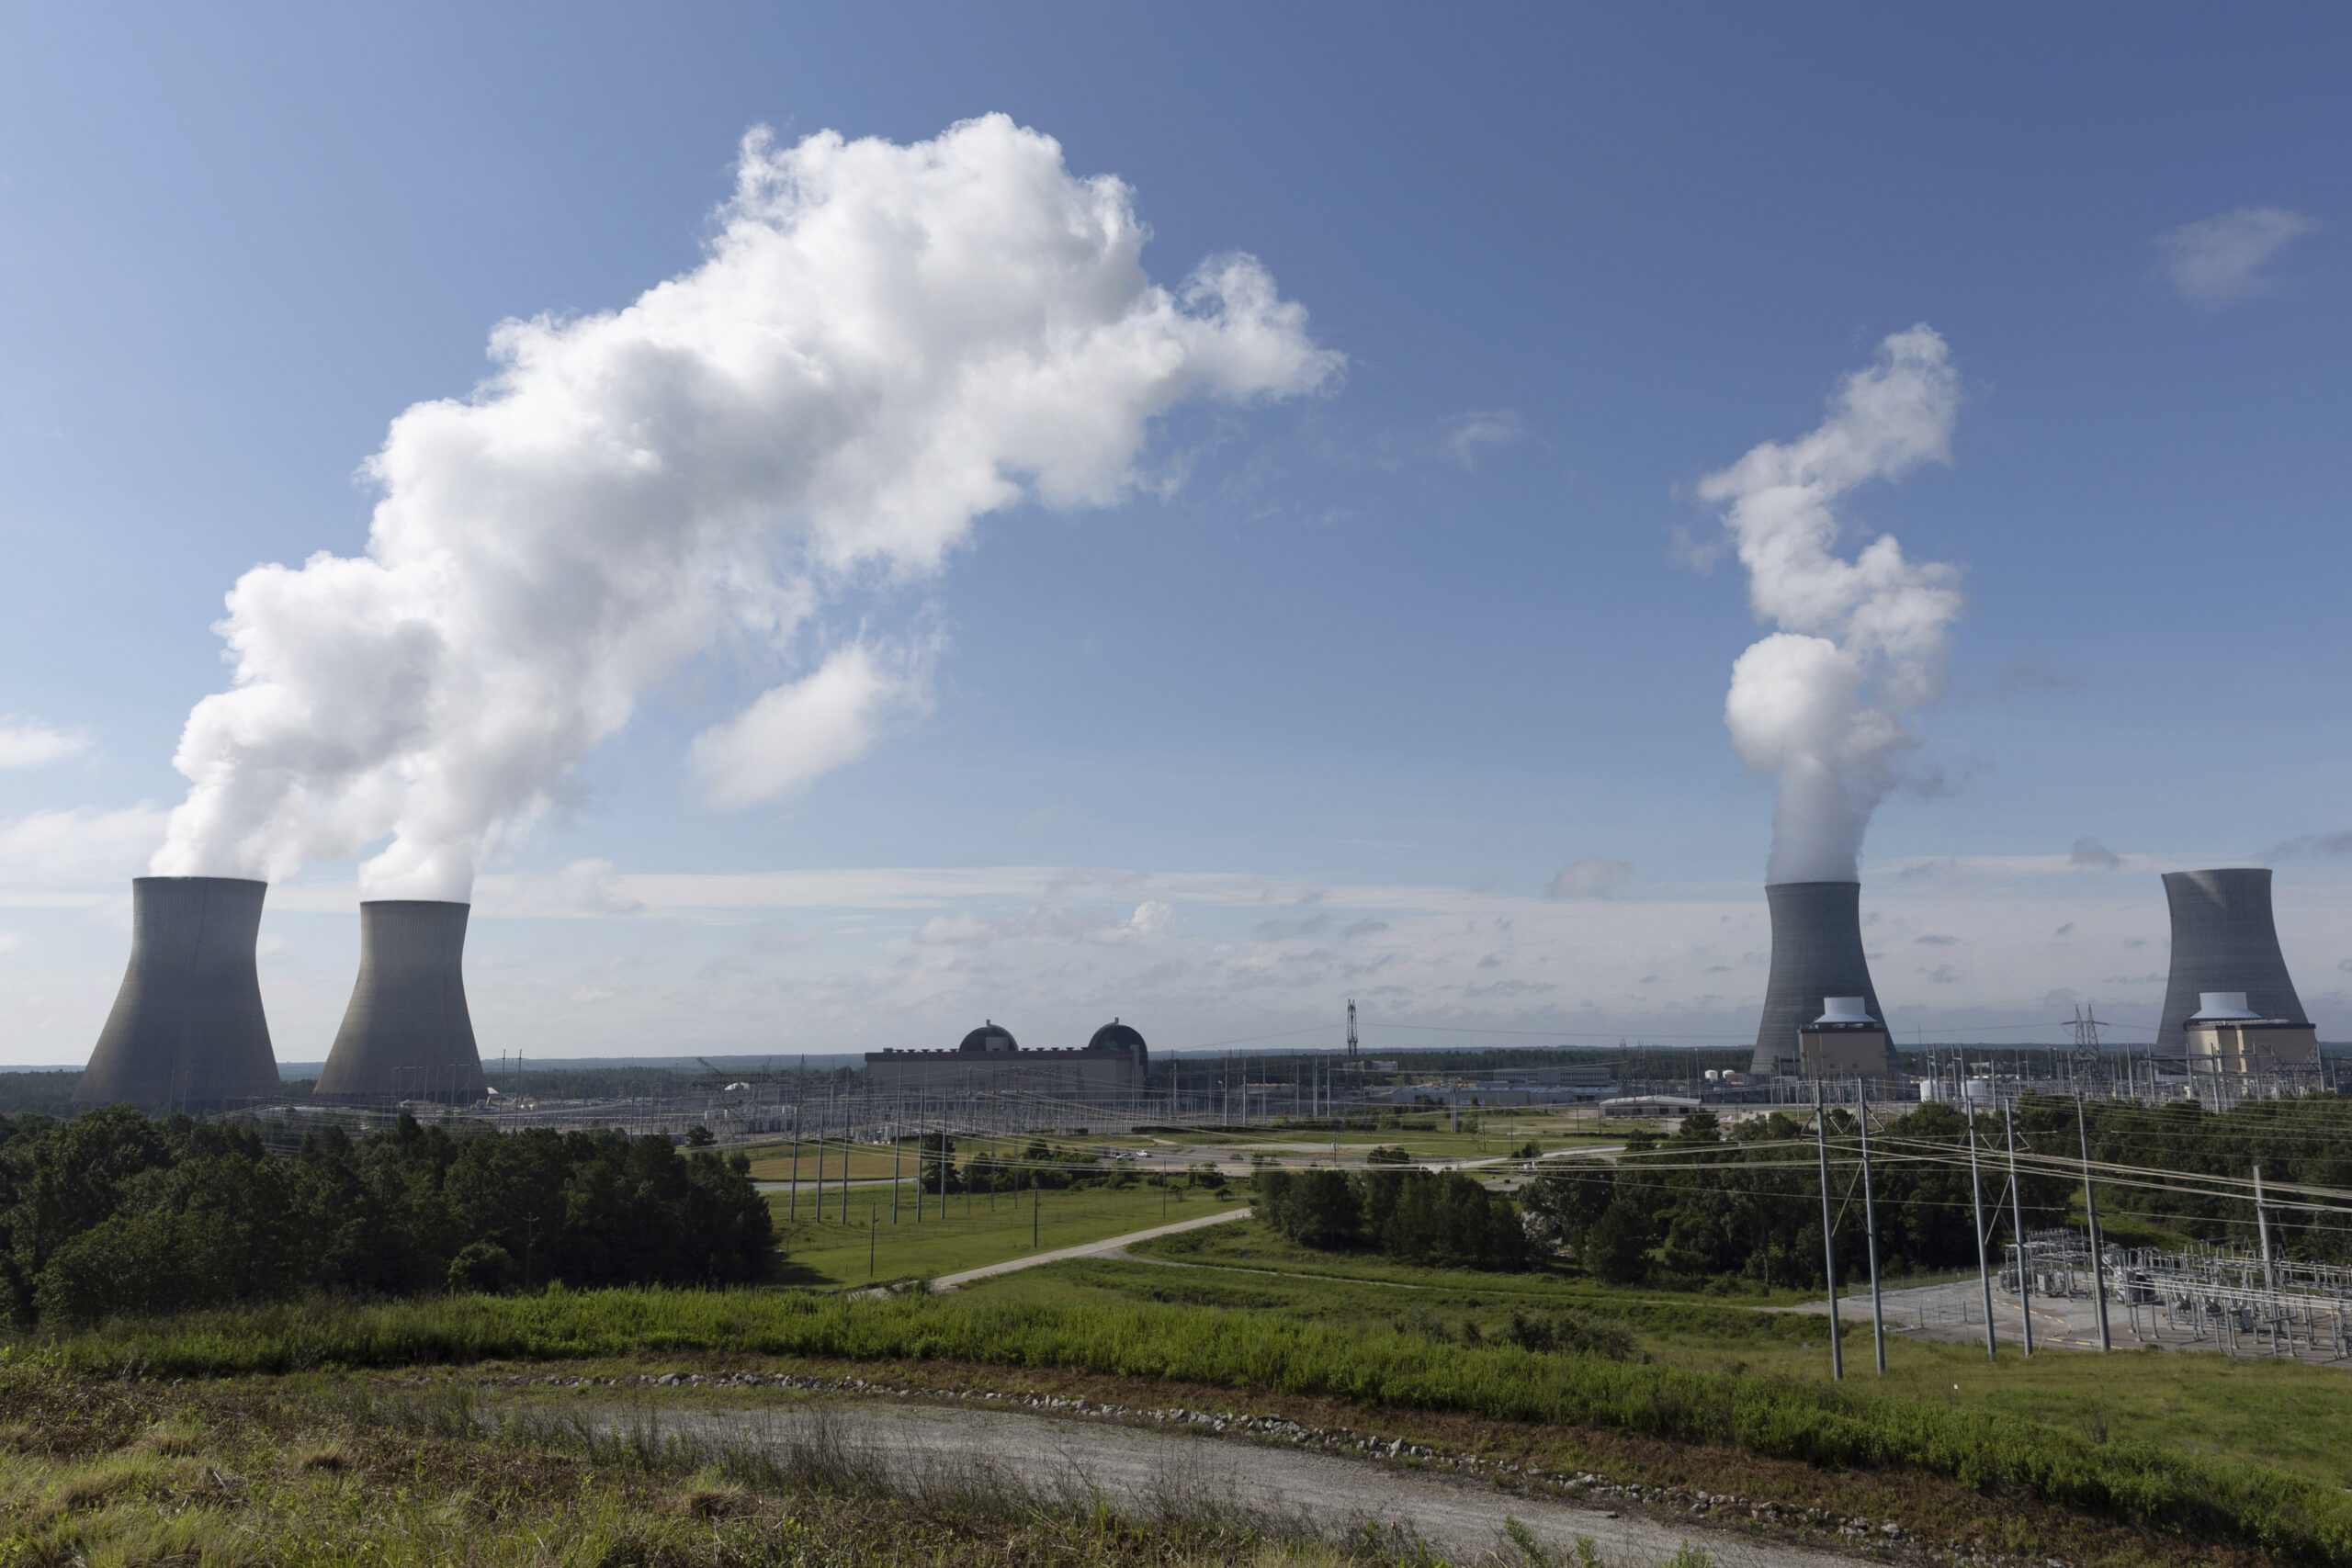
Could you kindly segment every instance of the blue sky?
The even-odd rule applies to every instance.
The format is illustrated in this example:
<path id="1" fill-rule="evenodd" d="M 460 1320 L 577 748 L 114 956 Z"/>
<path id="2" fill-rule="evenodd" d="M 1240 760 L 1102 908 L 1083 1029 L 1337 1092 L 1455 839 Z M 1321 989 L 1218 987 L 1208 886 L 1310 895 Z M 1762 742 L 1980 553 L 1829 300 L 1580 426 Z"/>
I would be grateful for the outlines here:
<path id="1" fill-rule="evenodd" d="M 1151 232 L 1142 265 L 1173 288 L 1206 256 L 1250 253 L 1345 374 L 1243 404 L 1188 401 L 1161 417 L 1115 505 L 1012 505 L 976 515 L 936 571 L 838 597 L 818 629 L 926 649 L 920 688 L 854 760 L 780 799 L 729 810 L 696 785 L 692 746 L 773 674 L 709 650 L 647 686 L 630 722 L 570 773 L 561 803 L 481 863 L 469 983 L 485 1052 L 812 1051 L 949 1042 L 982 1014 L 1053 1044 L 1118 1011 L 1171 1047 L 1328 1026 L 1354 994 L 1385 1045 L 1448 1039 L 1437 1027 L 1702 1039 L 1752 1032 L 1773 789 L 1726 741 L 1728 671 L 1759 629 L 1738 561 L 1689 562 L 1722 528 L 1697 487 L 1760 443 L 1796 441 L 1888 335 L 1928 322 L 1960 377 L 1950 457 L 1850 494 L 1848 552 L 1881 531 L 1962 575 L 1944 695 L 1909 718 L 1943 787 L 1894 793 L 1871 821 L 1862 864 L 1879 988 L 1900 1029 L 2014 1039 L 2078 1000 L 2143 1023 L 2162 994 L 2162 868 L 2275 863 L 2290 964 L 2326 1033 L 2352 1028 L 2346 810 L 2341 461 L 2347 401 L 2346 20 L 2332 8 L 1979 7 L 1968 14 L 1632 6 L 1611 13 L 1218 7 L 400 8 L 293 18 L 254 8 L 15 11 L 0 35 L 0 703 L 28 741 L 0 778 L 0 1060 L 80 1061 L 120 976 L 127 896 L 187 787 L 171 757 L 192 705 L 224 687 L 221 595 L 252 566 L 363 550 L 375 493 L 354 476 L 403 408 L 481 383 L 495 322 L 613 310 L 702 262 L 747 129 L 920 143 L 990 111 L 1056 140 L 1071 175 L 1116 175 Z M 281 1059 L 321 1057 L 356 968 L 356 856 L 312 858 L 272 894 L 262 968 Z"/>

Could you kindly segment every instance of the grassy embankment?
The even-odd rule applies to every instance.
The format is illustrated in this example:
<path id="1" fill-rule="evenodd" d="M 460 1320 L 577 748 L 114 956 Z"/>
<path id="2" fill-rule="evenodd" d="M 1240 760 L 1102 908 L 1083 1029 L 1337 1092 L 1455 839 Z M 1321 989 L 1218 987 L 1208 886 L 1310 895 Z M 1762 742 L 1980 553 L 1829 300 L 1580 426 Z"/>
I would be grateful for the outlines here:
<path id="1" fill-rule="evenodd" d="M 950 1194 L 943 1216 L 936 1193 L 926 1195 L 923 1219 L 918 1223 L 911 1185 L 899 1190 L 899 1224 L 891 1224 L 891 1188 L 852 1189 L 849 1224 L 839 1222 L 839 1190 L 829 1190 L 822 1222 L 815 1220 L 812 1192 L 800 1193 L 798 1222 L 787 1224 L 786 1194 L 766 1195 L 787 1257 L 780 1274 L 786 1284 L 828 1289 L 956 1272 L 1235 1209 L 1247 1204 L 1246 1197 L 1217 1198 L 1206 1190 L 1175 1187 L 1083 1188 L 1016 1194 Z"/>
<path id="2" fill-rule="evenodd" d="M 462 1564 L 503 1568 L 641 1568 L 760 1563 L 796 1568 L 951 1562 L 1009 1568 L 1227 1562 L 1327 1568 L 1399 1568 L 1417 1560 L 1408 1542 L 1326 1543 L 1222 1511 L 1162 1507 L 1127 1516 L 1001 1475 L 937 1478 L 911 1489 L 870 1460 L 827 1442 L 821 1427 L 757 1451 L 684 1442 L 654 1430 L 508 1418 L 492 1427 L 460 1392 L 211 1384 L 94 1383 L 35 1367 L 0 1369 L 0 1561 L 12 1564 L 199 1564 L 213 1568 Z"/>
<path id="3" fill-rule="evenodd" d="M 1275 1311 L 1160 1303 L 1123 1305 L 913 1296 L 864 1303 L 797 1293 L 615 1292 L 513 1298 L 469 1297 L 322 1312 L 292 1307 L 198 1315 L 163 1325 L 119 1325 L 58 1343 L 45 1354 L 68 1370 L 177 1376 L 356 1367 L 611 1357 L 689 1350 L 870 1361 L 948 1360 L 1332 1398 L 1358 1404 L 1617 1432 L 1679 1444 L 1706 1444 L 1815 1466 L 1917 1470 L 1996 1495 L 2007 1491 L 2161 1531 L 2260 1548 L 2300 1561 L 2352 1565 L 2352 1499 L 2338 1486 L 2241 1456 L 2187 1451 L 2115 1423 L 2102 1435 L 1976 1401 L 1900 1396 L 1851 1381 L 1838 1388 L 1800 1377 L 1737 1373 L 1658 1358 L 1646 1363 L 1436 1341 L 1419 1333 L 1303 1320 Z M 2223 1375 L 2268 1374 L 2278 1388 L 2336 1375 L 2323 1369 L 2221 1369 Z M 2192 1358 L 2147 1356 L 2143 1361 L 2199 1377 Z"/>
<path id="4" fill-rule="evenodd" d="M 1411 1269 L 1379 1260 L 1309 1253 L 1244 1222 L 1137 1246 L 1138 1253 L 1198 1261 L 1235 1260 L 1237 1266 L 1176 1269 L 1090 1258 L 970 1286 L 983 1300 L 1106 1309 L 1142 1303 L 1214 1307 L 1269 1314 L 1351 1334 L 1395 1329 L 1458 1344 L 1507 1338 L 1513 1314 L 1566 1314 L 1624 1325 L 1654 1361 L 1693 1371 L 1829 1386 L 1826 1318 L 1756 1310 L 1707 1297 L 1646 1289 L 1615 1290 L 1572 1277 Z M 2265 1465 L 2333 1487 L 2352 1488 L 2352 1449 L 2341 1437 L 2352 1412 L 2352 1374 L 2344 1370 L 2198 1353 L 2045 1351 L 2030 1359 L 2005 1339 L 1997 1360 L 1987 1359 L 1981 1342 L 1937 1343 L 1890 1334 L 1885 1378 L 1872 1371 L 1867 1303 L 1849 1303 L 1845 1323 L 1847 1388 L 1931 1406 L 1983 1409 L 2059 1429 L 2094 1445 L 2130 1436 L 2181 1455 L 2217 1457 Z M 1320 1266 L 1315 1273 L 1272 1272 L 1298 1265 Z"/>

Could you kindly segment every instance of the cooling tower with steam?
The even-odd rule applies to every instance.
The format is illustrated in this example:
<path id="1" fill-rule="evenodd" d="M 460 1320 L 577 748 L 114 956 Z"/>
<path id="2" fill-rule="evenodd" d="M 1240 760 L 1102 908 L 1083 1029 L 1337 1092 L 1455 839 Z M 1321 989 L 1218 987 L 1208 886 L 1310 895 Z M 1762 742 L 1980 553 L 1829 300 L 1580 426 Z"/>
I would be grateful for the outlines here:
<path id="1" fill-rule="evenodd" d="M 2170 910 L 2172 936 L 2169 978 L 2155 1043 L 2158 1055 L 2180 1056 L 2187 1051 L 2187 1021 L 2199 1011 L 2200 992 L 2245 992 L 2246 1009 L 2259 1017 L 2301 1025 L 2310 1024 L 2285 965 L 2275 925 L 2271 898 L 2272 871 L 2260 868 L 2230 868 L 2168 873 L 2163 878 Z"/>
<path id="2" fill-rule="evenodd" d="M 127 971 L 106 1025 L 72 1099 L 77 1109 L 124 1102 L 162 1111 L 211 1110 L 277 1097 L 282 1092 L 258 984 L 255 943 L 267 884 L 259 880 L 203 876 L 151 876 L 133 879 L 132 944 Z"/>
<path id="3" fill-rule="evenodd" d="M 1829 998 L 1861 998 L 1870 1018 L 1885 1022 L 1870 975 L 1861 940 L 1859 910 L 1860 883 L 1852 881 L 1807 881 L 1770 884 L 1766 887 L 1772 929 L 1772 950 L 1767 991 L 1752 1066 L 1760 1077 L 1800 1072 L 1800 1031 L 1822 1017 Z M 1890 1077 L 1897 1070 L 1889 1033 L 1883 1069 Z"/>
<path id="4" fill-rule="evenodd" d="M 313 1099 L 343 1103 L 374 1103 L 413 1099 L 463 1103 L 481 1099 L 487 1089 L 465 996 L 461 961 L 470 905 L 442 900 L 377 900 L 361 903 L 361 964 L 351 1000 L 314 1090 Z"/>

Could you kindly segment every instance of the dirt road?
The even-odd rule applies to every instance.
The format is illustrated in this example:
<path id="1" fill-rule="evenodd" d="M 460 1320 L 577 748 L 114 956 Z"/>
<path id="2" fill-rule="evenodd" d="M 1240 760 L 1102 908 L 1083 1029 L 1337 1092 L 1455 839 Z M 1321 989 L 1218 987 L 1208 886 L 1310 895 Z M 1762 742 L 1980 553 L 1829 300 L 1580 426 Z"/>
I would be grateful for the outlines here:
<path id="1" fill-rule="evenodd" d="M 1686 1541 L 1702 1547 L 1722 1568 L 1815 1568 L 1855 1561 L 1834 1553 L 1761 1541 L 1694 1517 L 1687 1529 L 1645 1517 L 1508 1493 L 1491 1484 L 1376 1462 L 1199 1435 L 1012 1412 L 858 1400 L 825 1401 L 716 1409 L 663 1409 L 660 1431 L 700 1445 L 758 1450 L 786 1468 L 817 1468 L 916 1495 L 971 1488 L 1087 1506 L 1098 1499 L 1129 1515 L 1242 1510 L 1327 1536 L 1363 1525 L 1408 1529 L 1453 1562 L 1522 1562 L 1523 1556 L 1502 1546 L 1505 1517 L 1517 1518 L 1551 1548 L 1590 1537 L 1612 1568 L 1648 1568 L 1670 1559 Z M 613 1416 L 616 1425 L 647 1416 Z"/>

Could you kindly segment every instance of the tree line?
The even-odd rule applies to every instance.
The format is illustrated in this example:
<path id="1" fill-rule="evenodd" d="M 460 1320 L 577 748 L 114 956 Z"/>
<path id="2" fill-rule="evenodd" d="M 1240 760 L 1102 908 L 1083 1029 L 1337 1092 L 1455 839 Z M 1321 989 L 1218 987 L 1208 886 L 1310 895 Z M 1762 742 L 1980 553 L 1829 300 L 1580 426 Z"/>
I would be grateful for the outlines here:
<path id="1" fill-rule="evenodd" d="M 1295 1171 L 1262 1164 L 1254 1174 L 1253 1217 L 1295 1242 L 1322 1249 L 1370 1249 L 1396 1260 L 1429 1266 L 1498 1269 L 1521 1269 L 1532 1259 L 1528 1237 L 1513 1201 L 1459 1171 L 1437 1173 L 1408 1168 L 1369 1168 L 1358 1174 L 1322 1168 Z"/>
<path id="2" fill-rule="evenodd" d="M 1819 1284 L 1825 1266 L 1820 1174 L 1810 1116 L 1777 1111 L 1726 1129 L 1702 1109 L 1665 1138 L 1636 1131 L 1615 1164 L 1580 1163 L 1546 1171 L 1521 1194 L 1532 1243 L 1606 1281 L 1773 1286 Z M 2013 1109 L 1975 1115 L 1981 1200 L 1991 1255 L 1996 1265 L 2021 1216 L 2027 1232 L 2082 1223 L 2079 1163 L 2086 1139 L 2092 1162 L 2244 1182 L 2257 1163 L 2269 1181 L 2352 1189 L 2352 1102 L 2338 1095 L 2248 1103 L 2217 1114 L 2186 1100 L 2159 1108 L 2124 1100 L 2078 1106 L 2071 1097 L 2028 1094 Z M 1872 1125 L 1871 1188 L 1882 1274 L 1975 1268 L 1978 1259 L 1968 1148 L 1972 1119 L 1952 1107 L 1934 1103 Z M 2256 1228 L 2250 1200 L 2168 1185 L 2163 1192 L 2098 1179 L 2094 1183 L 2107 1240 L 2170 1247 L 2196 1241 L 2254 1247 Z M 1858 1127 L 1849 1110 L 1831 1108 L 1826 1122 L 1831 1205 L 1839 1277 L 1859 1278 L 1868 1263 Z M 2288 1257 L 2352 1262 L 2352 1235 L 2339 1215 L 2273 1205 L 2268 1213 L 2273 1243 Z M 2012 1131 L 2021 1153 L 2065 1161 L 2067 1169 L 2020 1167 L 2013 1197 L 2006 1155 Z"/>
<path id="3" fill-rule="evenodd" d="M 109 1314 L 149 1314 L 310 1295 L 393 1296 L 437 1291 L 635 1284 L 713 1285 L 749 1280 L 763 1271 L 774 1251 L 772 1221 L 741 1156 L 680 1153 L 666 1137 L 537 1129 L 458 1136 L 403 1114 L 393 1128 L 355 1139 L 333 1125 L 305 1138 L 292 1157 L 271 1156 L 255 1130 L 234 1122 L 150 1118 L 129 1107 L 107 1107 L 64 1122 L 36 1116 L 0 1118 L 0 1265 L 13 1317 L 21 1325 L 86 1322 Z"/>

